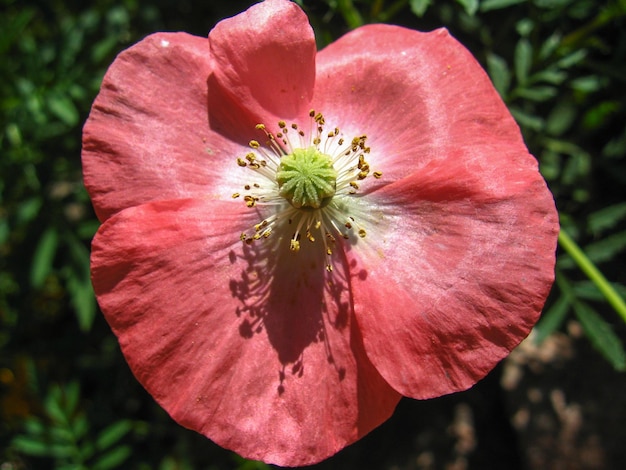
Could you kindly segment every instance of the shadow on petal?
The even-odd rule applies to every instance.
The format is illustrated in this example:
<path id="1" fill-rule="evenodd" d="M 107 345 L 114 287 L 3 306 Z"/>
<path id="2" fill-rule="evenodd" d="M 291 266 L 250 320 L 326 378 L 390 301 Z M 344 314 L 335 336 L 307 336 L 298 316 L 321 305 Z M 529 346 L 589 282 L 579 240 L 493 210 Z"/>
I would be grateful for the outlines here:
<path id="1" fill-rule="evenodd" d="M 301 377 L 306 371 L 306 349 L 314 343 L 323 343 L 329 367 L 333 367 L 341 381 L 346 369 L 341 365 L 342 359 L 334 355 L 328 328 L 347 333 L 352 307 L 348 274 L 350 269 L 343 257 L 336 257 L 333 272 L 329 273 L 325 267 L 326 261 L 321 247 L 311 246 L 294 253 L 287 249 L 278 249 L 279 241 L 273 244 L 268 240 L 248 245 L 244 243 L 242 254 L 229 253 L 230 262 L 239 257 L 245 260 L 247 264 L 239 279 L 230 279 L 231 294 L 241 302 L 235 313 L 242 319 L 238 329 L 242 337 L 251 338 L 265 331 L 269 342 L 276 351 L 280 365 L 278 393 L 283 393 L 286 375 Z"/>
<path id="2" fill-rule="evenodd" d="M 268 118 L 261 116 L 256 116 L 247 111 L 236 98 L 231 96 L 217 81 L 214 74 L 210 74 L 207 80 L 208 96 L 207 95 L 208 118 L 210 128 L 224 137 L 234 142 L 247 146 L 255 131 L 255 126 Z"/>

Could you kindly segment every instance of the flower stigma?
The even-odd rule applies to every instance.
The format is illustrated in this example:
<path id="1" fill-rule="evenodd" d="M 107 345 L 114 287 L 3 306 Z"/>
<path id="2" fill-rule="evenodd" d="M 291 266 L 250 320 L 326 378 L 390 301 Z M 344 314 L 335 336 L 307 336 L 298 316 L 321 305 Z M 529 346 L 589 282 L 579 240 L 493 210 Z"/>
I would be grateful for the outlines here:
<path id="1" fill-rule="evenodd" d="M 371 172 L 366 156 L 370 153 L 370 147 L 366 146 L 367 135 L 361 135 L 348 140 L 344 138 L 339 128 L 325 129 L 325 120 L 322 114 L 311 110 L 309 114 L 311 127 L 307 135 L 297 124 L 287 125 L 286 121 L 278 121 L 278 133 L 269 132 L 264 124 L 259 124 L 255 127 L 264 133 L 266 138 L 263 146 L 256 140 L 249 141 L 251 151 L 237 159 L 237 164 L 253 171 L 262 178 L 244 186 L 245 193 L 237 192 L 232 194 L 233 199 L 242 197 L 248 208 L 272 207 L 272 213 L 254 226 L 250 233 L 242 233 L 240 239 L 247 244 L 272 237 L 277 239 L 279 243 L 288 238 L 288 248 L 295 253 L 299 252 L 303 243 L 320 243 L 326 255 L 326 271 L 333 272 L 331 260 L 338 236 L 347 240 L 366 237 L 367 233 L 355 215 L 354 208 L 347 198 L 356 195 L 362 181 L 370 175 L 381 179 L 382 173 L 377 171 Z"/>

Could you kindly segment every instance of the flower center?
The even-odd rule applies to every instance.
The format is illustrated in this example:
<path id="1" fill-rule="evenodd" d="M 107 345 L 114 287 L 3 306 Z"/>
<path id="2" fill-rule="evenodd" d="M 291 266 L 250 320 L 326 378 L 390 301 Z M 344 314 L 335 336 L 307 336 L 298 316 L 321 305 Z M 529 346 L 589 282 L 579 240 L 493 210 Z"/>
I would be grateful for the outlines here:
<path id="1" fill-rule="evenodd" d="M 332 158 L 312 146 L 305 149 L 299 148 L 294 149 L 293 152 L 282 157 L 276 175 L 280 195 L 288 201 L 297 209 L 317 209 L 325 206 L 330 202 L 336 191 L 337 172 L 333 166 Z"/>
<path id="2" fill-rule="evenodd" d="M 253 139 L 249 144 L 252 150 L 237 160 L 237 165 L 253 170 L 257 177 L 244 187 L 245 191 L 243 198 L 248 207 L 257 209 L 266 217 L 255 225 L 253 233 L 242 233 L 240 239 L 249 245 L 258 240 L 271 238 L 276 240 L 278 250 L 286 239 L 291 252 L 300 252 L 302 239 L 312 243 L 320 241 L 327 259 L 326 270 L 332 271 L 331 257 L 338 237 L 354 241 L 366 237 L 367 231 L 360 221 L 367 216 L 352 199 L 357 193 L 360 182 L 370 176 L 370 167 L 365 158 L 371 151 L 366 145 L 367 136 L 363 135 L 347 140 L 336 127 L 329 131 L 325 131 L 325 120 L 323 115 L 312 110 L 309 114 L 311 121 L 311 128 L 308 135 L 295 124 L 288 127 L 284 121 L 278 121 L 279 132 L 275 134 L 267 130 L 265 124 L 257 124 L 257 129 L 263 131 L 266 137 L 265 146 Z M 375 171 L 371 174 L 377 179 L 381 178 L 382 172 Z M 236 192 L 231 197 L 238 198 L 242 193 Z"/>

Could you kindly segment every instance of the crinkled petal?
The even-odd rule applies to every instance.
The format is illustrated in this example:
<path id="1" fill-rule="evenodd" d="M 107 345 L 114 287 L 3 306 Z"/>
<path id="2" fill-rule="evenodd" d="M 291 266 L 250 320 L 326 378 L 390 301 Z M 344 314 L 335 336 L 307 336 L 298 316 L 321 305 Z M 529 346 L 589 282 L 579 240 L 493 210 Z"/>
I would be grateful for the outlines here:
<path id="1" fill-rule="evenodd" d="M 218 23 L 209 35 L 214 72 L 215 84 L 236 103 L 248 110 L 261 122 L 272 123 L 277 120 L 295 118 L 308 111 L 314 88 L 316 46 L 313 32 L 304 13 L 295 3 L 285 0 L 267 0 L 253 6 L 243 13 Z"/>
<path id="2" fill-rule="evenodd" d="M 521 140 L 519 130 L 486 74 L 471 54 L 444 29 L 426 33 L 389 25 L 369 25 L 350 32 L 318 53 L 317 58 L 317 76 L 314 106 L 325 114 L 327 122 L 338 126 L 350 136 L 366 134 L 371 151 L 367 160 L 373 168 L 383 172 L 384 177 L 375 184 L 370 183 L 362 190 L 366 192 L 408 175 L 435 160 L 445 160 L 457 148 L 480 146 L 494 141 L 509 142 L 519 147 Z"/>
<path id="3" fill-rule="evenodd" d="M 223 198 L 235 185 L 229 181 L 229 172 L 224 172 L 224 164 L 231 164 L 237 156 L 245 154 L 246 149 L 209 129 L 207 107 L 207 81 L 210 71 L 209 47 L 206 39 L 182 33 L 158 33 L 150 36 L 119 55 L 108 71 L 84 128 L 82 157 L 84 180 L 100 220 L 104 220 L 120 210 L 153 200 L 202 196 Z"/>
<path id="4" fill-rule="evenodd" d="M 255 222 L 255 212 L 236 202 L 181 200 L 157 202 L 129 208 L 106 220 L 94 239 L 92 254 L 93 282 L 100 306 L 120 342 L 124 355 L 137 378 L 180 425 L 199 431 L 220 445 L 247 457 L 283 465 L 302 465 L 320 461 L 367 433 L 390 416 L 400 397 L 381 377 L 366 357 L 350 301 L 347 268 L 338 265 L 332 282 L 323 274 L 323 256 L 305 255 L 304 263 L 292 264 L 294 254 L 286 249 L 269 258 L 262 250 L 239 242 L 237 232 Z M 272 247 L 270 239 L 259 247 Z"/>
<path id="5" fill-rule="evenodd" d="M 379 230 L 368 232 L 368 243 L 350 252 L 355 264 L 366 270 L 367 274 L 354 280 L 353 287 L 355 313 L 369 358 L 391 386 L 404 395 L 416 398 L 428 398 L 468 388 L 481 378 L 527 335 L 538 318 L 553 281 L 558 222 L 554 202 L 530 155 L 518 149 L 494 145 L 478 160 L 469 149 L 459 149 L 451 154 L 443 166 L 436 160 L 404 179 L 383 188 L 368 197 L 377 206 Z"/>

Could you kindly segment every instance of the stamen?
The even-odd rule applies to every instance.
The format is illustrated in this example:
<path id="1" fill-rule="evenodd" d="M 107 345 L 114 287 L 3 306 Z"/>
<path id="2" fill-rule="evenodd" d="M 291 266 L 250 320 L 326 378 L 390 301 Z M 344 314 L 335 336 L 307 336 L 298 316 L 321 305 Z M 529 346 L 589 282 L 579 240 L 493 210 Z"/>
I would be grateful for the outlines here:
<path id="1" fill-rule="evenodd" d="M 325 268 L 329 273 L 333 271 L 332 262 L 337 236 L 354 242 L 366 237 L 367 231 L 354 216 L 345 213 L 350 206 L 348 198 L 358 193 L 362 182 L 371 174 L 377 179 L 382 178 L 382 171 L 372 171 L 366 157 L 372 151 L 366 144 L 367 136 L 362 134 L 346 140 L 338 126 L 325 130 L 326 122 L 322 113 L 311 110 L 308 133 L 301 129 L 298 124 L 281 120 L 276 123 L 278 132 L 274 133 L 268 130 L 265 124 L 259 124 L 255 127 L 265 135 L 264 146 L 257 140 L 249 140 L 250 152 L 236 159 L 237 165 L 252 171 L 262 179 L 244 184 L 243 199 L 247 207 L 271 212 L 268 216 L 252 227 L 251 233 L 242 233 L 240 238 L 246 245 L 262 239 L 274 239 L 278 250 L 288 238 L 290 251 L 297 253 L 302 249 L 301 238 L 306 238 L 312 246 L 321 242 L 326 259 Z M 239 192 L 234 192 L 231 198 L 236 199 L 243 195 Z"/>

